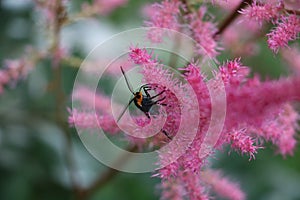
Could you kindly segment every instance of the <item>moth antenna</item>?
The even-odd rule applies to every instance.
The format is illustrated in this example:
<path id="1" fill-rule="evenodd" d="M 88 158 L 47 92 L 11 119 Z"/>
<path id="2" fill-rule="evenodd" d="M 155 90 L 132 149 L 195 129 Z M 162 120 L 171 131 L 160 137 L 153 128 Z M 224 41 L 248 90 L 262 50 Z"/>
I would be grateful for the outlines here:
<path id="1" fill-rule="evenodd" d="M 123 110 L 117 120 L 117 124 L 122 117 L 129 106 L 132 102 L 133 102 L 134 98 L 132 98 L 127 105 Z"/>
<path id="2" fill-rule="evenodd" d="M 134 92 L 131 85 L 130 84 L 128 80 L 126 75 L 125 74 L 124 70 L 123 70 L 122 66 L 120 66 L 121 70 L 126 82 L 128 88 L 133 95 L 134 93 Z"/>

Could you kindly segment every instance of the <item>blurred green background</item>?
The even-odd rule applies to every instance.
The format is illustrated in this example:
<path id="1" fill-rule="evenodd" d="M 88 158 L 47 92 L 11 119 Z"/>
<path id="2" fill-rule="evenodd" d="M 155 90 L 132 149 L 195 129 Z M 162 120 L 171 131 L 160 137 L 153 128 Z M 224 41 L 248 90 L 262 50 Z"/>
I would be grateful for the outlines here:
<path id="1" fill-rule="evenodd" d="M 39 63 L 26 79 L 18 81 L 14 86 L 7 87 L 4 93 L 0 95 L 0 200 L 59 199 L 74 199 L 75 195 L 71 187 L 68 160 L 69 140 L 53 119 L 55 103 L 54 95 L 46 89 L 53 77 L 50 62 L 46 60 Z M 300 199 L 300 145 L 293 157 L 282 158 L 270 144 L 264 149 L 260 150 L 255 160 L 249 161 L 247 156 L 243 157 L 233 152 L 229 154 L 227 150 L 218 153 L 212 161 L 213 167 L 223 169 L 225 174 L 241 184 L 242 189 L 247 193 L 247 199 L 256 200 L 293 200 Z M 42 49 L 46 47 L 47 41 L 46 34 L 43 30 L 43 24 L 35 10 L 32 2 L 28 0 L 1 0 L 0 5 L 0 42 L 0 59 L 3 67 L 3 60 L 21 57 L 27 45 L 32 45 Z M 123 30 L 143 26 L 143 19 L 141 12 L 142 6 L 151 1 L 136 1 L 132 0 L 126 5 L 119 8 L 107 17 L 97 17 L 92 20 L 85 20 L 66 27 L 63 31 L 62 38 L 62 43 L 70 46 L 75 55 L 83 57 L 92 49 L 94 44 L 101 42 L 110 36 Z M 151 174 L 129 174 L 121 172 L 89 198 L 93 200 L 100 199 L 124 200 L 149 199 L 159 199 L 159 191 L 156 186 L 160 179 L 150 178 Z M 76 176 L 82 187 L 87 187 L 103 173 L 107 168 L 92 157 L 83 146 L 75 130 L 71 128 L 71 139 L 72 154 L 75 156 Z M 254 66 L 253 70 L 265 76 L 274 78 L 286 75 L 287 71 L 279 58 L 273 55 L 266 45 L 265 37 L 261 41 L 261 55 L 241 60 L 247 65 Z M 77 69 L 69 66 L 63 66 L 63 83 L 65 95 L 70 96 Z M 78 11 L 82 1 L 72 1 L 69 13 Z M 226 51 L 219 59 L 224 61 L 232 57 Z M 85 34 L 80 44 L 76 42 L 76 36 Z M 70 106 L 70 99 L 68 99 L 67 105 Z"/>

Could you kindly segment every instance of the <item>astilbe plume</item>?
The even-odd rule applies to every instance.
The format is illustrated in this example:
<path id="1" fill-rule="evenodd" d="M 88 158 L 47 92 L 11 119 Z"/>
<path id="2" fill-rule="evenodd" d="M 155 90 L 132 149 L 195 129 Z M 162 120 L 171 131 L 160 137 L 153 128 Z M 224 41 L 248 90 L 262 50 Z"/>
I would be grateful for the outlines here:
<path id="1" fill-rule="evenodd" d="M 250 69 L 242 64 L 239 58 L 222 64 L 215 73 L 216 80 L 212 80 L 206 80 L 197 64 L 191 63 L 182 69 L 185 83 L 180 82 L 170 71 L 164 68 L 162 64 L 144 49 L 131 46 L 129 56 L 132 63 L 141 65 L 141 72 L 143 76 L 143 82 L 152 85 L 157 94 L 164 90 L 165 99 L 162 103 L 166 104 L 165 110 L 167 114 L 166 121 L 162 128 L 171 137 L 182 136 L 172 147 L 172 151 L 159 151 L 160 160 L 158 164 L 161 168 L 153 175 L 162 178 L 162 199 L 172 198 L 179 199 L 187 197 L 191 199 L 209 199 L 208 184 L 219 194 L 230 199 L 245 199 L 245 195 L 240 191 L 239 187 L 222 178 L 219 174 L 208 171 L 206 173 L 214 173 L 211 178 L 207 179 L 205 172 L 201 173 L 204 169 L 207 156 L 210 156 L 213 152 L 208 153 L 203 157 L 198 156 L 204 141 L 205 135 L 209 125 L 211 116 L 211 100 L 207 86 L 216 84 L 217 79 L 223 81 L 226 94 L 227 109 L 224 127 L 218 140 L 213 146 L 213 150 L 220 149 L 228 143 L 232 149 L 244 154 L 248 154 L 250 158 L 254 158 L 257 151 L 263 147 L 263 140 L 273 142 L 278 148 L 278 152 L 285 156 L 293 153 L 296 145 L 295 137 L 297 126 L 298 115 L 291 104 L 295 100 L 300 100 L 300 77 L 283 78 L 279 80 L 261 82 L 257 76 L 249 77 Z M 73 110 L 69 119 L 70 124 L 85 128 L 96 128 L 95 124 L 99 123 L 104 130 L 112 134 L 120 131 L 111 114 L 105 110 L 111 106 L 98 106 L 97 98 L 109 105 L 109 100 L 103 96 L 95 98 L 97 113 L 96 119 L 93 113 L 86 113 Z M 153 126 L 145 126 L 148 122 L 138 116 L 134 118 L 138 127 L 125 124 L 128 130 L 138 136 L 145 125 L 144 132 L 151 132 L 160 120 L 151 119 Z M 140 147 L 151 143 L 145 143 L 145 140 L 127 136 L 128 140 Z M 196 135 L 191 143 L 186 143 L 188 137 L 192 137 L 187 130 L 196 124 L 197 128 Z M 196 100 L 191 98 L 179 98 L 189 96 L 185 93 L 189 84 L 196 95 Z M 168 141 L 167 137 L 153 137 L 152 145 L 162 144 L 158 141 Z M 195 121 L 195 116 L 189 111 L 196 110 L 196 105 L 199 110 L 199 125 Z M 182 149 L 182 146 L 186 146 L 185 153 L 176 158 L 175 150 Z M 86 90 L 78 93 L 85 95 L 76 97 L 88 103 Z M 178 132 L 181 118 L 185 118 L 183 131 Z M 179 103 L 184 103 L 188 110 L 183 110 Z M 233 191 L 226 193 L 226 190 Z"/>
<path id="2" fill-rule="evenodd" d="M 151 9 L 148 9 L 149 12 L 146 15 L 150 17 L 150 20 L 145 22 L 146 25 L 150 27 L 154 27 L 154 29 L 150 30 L 148 33 L 148 38 L 153 42 L 154 42 L 158 43 L 162 41 L 163 31 L 156 28 L 164 28 L 169 29 L 178 30 L 180 26 L 179 25 L 178 19 L 180 12 L 180 7 L 182 7 L 181 1 L 177 0 L 165 0 L 162 2 L 153 4 Z"/>
<path id="3" fill-rule="evenodd" d="M 148 53 L 146 49 L 131 46 L 129 55 L 131 62 L 140 65 L 144 83 L 152 84 L 154 90 L 158 93 L 163 90 L 166 97 L 163 103 L 167 105 L 165 109 L 167 116 L 163 129 L 173 138 L 179 136 L 179 138 L 174 144 L 170 143 L 172 151 L 159 151 L 160 160 L 158 164 L 161 168 L 153 175 L 161 178 L 162 199 L 181 199 L 187 197 L 191 199 L 209 199 L 210 194 L 207 185 L 211 186 L 214 191 L 220 195 L 235 200 L 242 200 L 246 197 L 236 184 L 221 177 L 220 173 L 206 169 L 207 156 L 209 156 L 214 152 L 210 152 L 202 157 L 198 156 L 210 122 L 211 114 L 211 100 L 207 85 L 221 87 L 216 84 L 218 80 L 222 80 L 226 94 L 227 109 L 225 123 L 219 138 L 213 146 L 214 149 L 221 149 L 226 144 L 230 144 L 231 148 L 243 154 L 248 154 L 253 159 L 258 150 L 263 147 L 263 139 L 273 142 L 278 148 L 278 152 L 285 156 L 293 153 L 296 143 L 295 137 L 299 116 L 291 105 L 292 101 L 300 99 L 300 77 L 283 78 L 279 80 L 261 82 L 257 76 L 249 77 L 250 70 L 237 59 L 228 62 L 219 67 L 219 71 L 214 72 L 216 79 L 208 80 L 202 75 L 198 65 L 191 63 L 182 69 L 185 83 L 178 81 L 174 75 Z M 107 109 L 111 106 L 97 106 L 99 101 L 109 103 L 109 98 L 97 95 L 93 96 L 98 114 L 81 112 L 73 110 L 68 122 L 81 128 L 96 128 L 95 124 L 99 123 L 104 130 L 112 134 L 120 131 L 112 116 Z M 136 116 L 135 121 L 139 127 L 132 127 L 126 123 L 122 125 L 122 120 L 120 126 L 124 125 L 137 136 L 148 122 Z M 195 125 L 195 115 L 190 111 L 199 109 L 199 122 L 195 136 L 191 135 L 189 129 Z M 87 104 L 93 99 L 87 98 L 88 92 L 81 88 L 81 92 L 74 96 Z M 146 145 L 145 140 L 128 136 L 127 139 L 141 148 Z M 187 96 L 186 90 L 189 84 L 191 86 L 196 96 L 197 101 L 190 98 L 181 98 Z M 144 131 L 149 132 L 153 131 L 161 119 L 151 119 L 153 126 L 147 127 Z M 161 137 L 152 137 L 152 144 L 156 145 L 163 144 L 158 141 L 165 141 L 169 139 Z M 182 155 L 176 157 L 182 146 L 187 147 Z M 178 127 L 181 122 L 184 117 L 183 128 L 179 131 Z M 191 143 L 187 143 L 187 137 L 194 137 Z M 184 102 L 185 108 L 179 105 Z"/>
<path id="4" fill-rule="evenodd" d="M 177 76 L 144 48 L 131 46 L 129 50 L 129 62 L 140 66 L 140 72 L 143 76 L 142 82 L 150 85 L 153 93 L 162 94 L 161 104 L 158 115 L 148 118 L 142 115 L 129 116 L 125 113 L 121 120 L 117 122 L 111 110 L 112 107 L 122 111 L 122 105 L 112 103 L 111 98 L 83 87 L 74 88 L 73 100 L 84 106 L 80 108 L 68 109 L 69 113 L 68 123 L 72 126 L 95 133 L 101 127 L 105 133 L 121 136 L 123 129 L 132 134 L 123 136 L 132 144 L 140 149 L 158 147 L 159 159 L 156 170 L 152 176 L 161 178 L 161 183 L 159 187 L 162 191 L 161 199 L 183 200 L 181 199 L 202 200 L 212 199 L 214 193 L 222 197 L 234 200 L 243 200 L 247 197 L 240 188 L 238 184 L 228 179 L 218 170 L 210 169 L 208 158 L 212 157 L 217 150 L 222 150 L 227 146 L 241 154 L 249 156 L 249 160 L 254 159 L 256 154 L 264 148 L 265 142 L 271 142 L 276 146 L 277 152 L 284 157 L 293 154 L 297 144 L 296 132 L 299 128 L 299 115 L 294 106 L 294 102 L 300 101 L 300 76 L 283 77 L 277 80 L 268 80 L 262 81 L 258 75 L 251 76 L 250 67 L 244 66 L 239 58 L 228 61 L 221 65 L 213 72 L 214 78 L 209 80 L 202 72 L 202 64 L 191 62 L 180 68 L 180 75 Z M 150 28 L 147 37 L 154 43 L 162 42 L 164 31 L 160 29 L 170 29 L 186 33 L 197 42 L 196 51 L 197 56 L 216 58 L 223 48 L 218 44 L 220 37 L 224 47 L 231 48 L 234 53 L 248 56 L 257 44 L 253 41 L 265 30 L 261 28 L 268 23 L 274 25 L 273 30 L 267 34 L 269 48 L 275 53 L 299 37 L 300 27 L 299 5 L 289 0 L 255 1 L 234 15 L 242 14 L 233 25 L 227 21 L 226 30 L 218 30 L 214 18 L 208 11 L 207 7 L 203 3 L 199 6 L 188 1 L 172 0 L 165 0 L 160 3 L 155 3 L 147 12 L 149 20 L 144 23 Z M 42 14 L 54 44 L 42 58 L 52 58 L 51 62 L 56 69 L 64 62 L 69 55 L 61 46 L 59 36 L 65 23 L 74 20 L 68 15 L 66 7 L 68 0 L 54 1 L 33 0 Z M 33 68 L 39 58 L 32 59 L 7 60 L 0 72 L 0 95 L 4 87 L 13 85 Z M 128 0 L 94 0 L 89 4 L 83 4 L 79 17 L 97 14 L 107 15 L 117 8 L 125 4 Z M 284 48 L 281 52 L 288 63 L 299 74 L 299 49 Z M 210 127 L 212 115 L 215 110 L 219 111 L 216 116 L 226 115 L 220 133 L 215 132 L 207 133 Z M 231 1 L 211 0 L 212 5 L 216 4 L 227 10 L 232 10 L 242 2 L 237 0 Z M 65 99 L 57 97 L 57 109 Z M 156 135 L 146 139 L 147 134 L 155 131 Z M 206 146 L 212 148 L 207 152 L 203 152 L 202 148 Z M 56 80 L 61 81 L 61 75 L 58 69 Z M 214 98 L 211 97 L 211 88 L 215 88 Z M 226 97 L 217 92 L 225 89 Z M 57 95 L 61 92 L 59 87 L 61 83 L 57 83 Z M 111 74 L 121 73 L 117 67 L 118 72 L 112 69 Z M 245 26 L 245 30 L 239 29 L 238 24 Z M 89 194 L 91 190 L 83 190 L 83 194 Z M 226 110 L 222 113 L 222 102 Z M 125 71 L 130 68 L 126 63 Z M 79 193 L 81 188 L 74 188 Z M 213 107 L 213 99 L 217 106 Z M 64 121 L 60 123 L 64 129 Z M 163 149 L 164 145 L 170 148 Z M 218 139 L 210 143 L 214 138 Z"/>
<path id="5" fill-rule="evenodd" d="M 99 115 L 94 112 L 88 111 L 80 111 L 76 109 L 72 109 L 74 110 L 69 110 L 69 116 L 68 121 L 71 126 L 77 126 L 75 127 L 79 129 L 89 130 L 92 132 L 98 128 L 99 126 L 106 132 L 113 134 L 120 132 L 120 130 L 113 117 L 110 115 L 105 114 Z"/>
<path id="6" fill-rule="evenodd" d="M 221 171 L 219 171 L 208 169 L 209 170 L 204 170 L 201 174 L 202 177 L 205 183 L 211 186 L 215 193 L 222 197 L 233 200 L 242 200 L 247 198 L 237 183 L 233 182 L 227 178 L 222 175 Z"/>
<path id="7" fill-rule="evenodd" d="M 284 156 L 292 155 L 296 146 L 296 130 L 300 127 L 296 124 L 300 117 L 293 107 L 293 102 L 300 100 L 300 78 L 296 76 L 274 80 L 261 81 L 257 74 L 250 78 L 250 68 L 242 64 L 240 59 L 234 59 L 219 66 L 219 70 L 214 72 L 215 79 L 207 80 L 201 71 L 201 65 L 192 62 L 182 68 L 181 81 L 169 70 L 162 65 L 159 60 L 153 58 L 153 54 L 142 48 L 131 46 L 129 56 L 131 62 L 140 66 L 143 77 L 142 82 L 151 85 L 156 94 L 164 91 L 162 104 L 167 105 L 162 108 L 167 115 L 164 119 L 165 121 L 158 136 L 151 137 L 149 141 L 130 136 L 126 137 L 130 142 L 142 148 L 148 146 L 159 146 L 168 142 L 171 148 L 159 150 L 158 170 L 152 175 L 161 178 L 162 199 L 211 199 L 211 189 L 220 196 L 234 200 L 245 200 L 245 195 L 237 184 L 222 176 L 221 172 L 209 169 L 207 158 L 213 155 L 214 151 L 219 150 L 228 145 L 234 150 L 243 155 L 248 155 L 251 161 L 259 149 L 264 149 L 264 141 L 269 141 L 276 145 L 279 153 Z M 198 43 L 197 54 L 214 58 L 219 54 L 219 47 L 215 36 L 217 29 L 211 19 L 207 20 L 208 13 L 206 7 L 200 6 L 195 13 L 187 13 L 187 8 L 179 1 L 166 0 L 161 3 L 156 3 L 147 14 L 151 19 L 145 23 L 148 27 L 164 28 L 176 30 L 187 27 L 190 35 Z M 271 33 L 267 34 L 269 47 L 276 52 L 281 47 L 287 45 L 288 41 L 296 39 L 299 31 L 299 17 L 292 14 L 286 14 L 282 12 L 284 8 L 282 3 L 255 1 L 247 8 L 240 11 L 242 18 L 247 30 L 251 30 L 251 34 L 258 35 L 263 22 L 271 22 L 278 25 Z M 143 116 L 132 116 L 133 120 L 137 126 L 120 121 L 117 126 L 111 113 L 107 112 L 109 102 L 108 98 L 100 95 L 101 102 L 106 102 L 107 106 L 97 106 L 97 97 L 93 97 L 96 101 L 96 118 L 76 110 L 70 111 L 71 115 L 69 119 L 70 124 L 85 128 L 95 128 L 95 121 L 107 132 L 112 134 L 121 132 L 118 126 L 124 127 L 135 136 L 144 136 L 143 133 L 155 131 L 163 119 L 160 115 L 148 120 Z M 224 89 L 226 93 L 224 99 L 216 92 L 217 105 L 221 107 L 221 101 L 226 101 L 226 114 L 223 128 L 218 136 L 214 131 L 211 135 L 207 135 L 213 110 L 210 93 L 208 87 L 214 87 L 216 91 Z M 151 28 L 148 37 L 152 42 L 162 42 L 163 31 Z M 211 151 L 200 154 L 205 146 L 212 147 Z M 217 138 L 216 142 L 206 144 L 208 138 Z M 192 135 L 190 129 L 196 125 L 196 134 Z M 81 101 L 87 103 L 87 98 L 79 95 Z M 199 114 L 197 120 L 192 110 L 196 110 Z M 245 39 L 245 44 L 251 41 L 250 37 Z M 193 89 L 193 94 L 188 92 L 189 87 Z M 184 149 L 183 154 L 177 154 Z M 186 21 L 189 26 L 184 26 Z M 240 28 L 235 28 L 231 33 Z M 127 116 L 123 116 L 125 122 Z M 220 81 L 224 84 L 219 86 Z M 192 136 L 193 140 L 188 142 Z M 171 137 L 175 142 L 169 140 Z M 193 95 L 195 99 L 189 97 Z"/>
<path id="8" fill-rule="evenodd" d="M 151 13 L 151 21 L 146 21 L 146 24 L 149 26 L 157 27 L 162 28 L 177 29 L 178 27 L 177 15 L 181 12 L 180 11 L 181 2 L 177 0 L 174 1 L 166 0 L 160 3 L 153 4 L 153 13 Z"/>
<path id="9" fill-rule="evenodd" d="M 198 54 L 208 56 L 214 58 L 217 54 L 218 56 L 218 50 L 222 50 L 221 49 L 215 40 L 214 36 L 217 31 L 216 25 L 214 24 L 209 20 L 205 20 L 205 17 L 207 13 L 207 11 L 206 7 L 200 7 L 197 13 L 193 13 L 188 16 L 188 18 L 190 22 L 189 27 L 192 33 L 191 34 L 194 39 L 197 43 L 197 52 Z"/>
<path id="10" fill-rule="evenodd" d="M 189 64 L 187 68 L 183 69 L 185 72 L 185 78 L 194 90 L 198 99 L 199 113 L 201 113 L 200 120 L 197 133 L 193 141 L 189 146 L 186 153 L 182 155 L 174 162 L 160 169 L 155 176 L 160 176 L 162 179 L 162 188 L 166 187 L 169 189 L 163 192 L 163 198 L 166 199 L 170 196 L 178 196 L 178 190 L 185 191 L 181 196 L 187 196 L 191 199 L 209 199 L 205 191 L 202 187 L 201 177 L 194 175 L 199 173 L 201 168 L 203 165 L 203 160 L 199 157 L 199 153 L 204 134 L 209 122 L 210 116 L 210 100 L 207 88 L 203 79 L 197 66 L 193 64 Z M 146 58 L 144 63 L 139 62 L 142 67 L 142 72 L 146 81 L 153 81 L 153 80 L 161 82 L 165 80 L 163 84 L 173 88 L 181 85 L 179 89 L 186 87 L 185 84 L 180 84 L 176 81 L 171 79 L 172 77 L 164 70 L 157 66 L 158 65 L 156 60 L 149 60 L 150 55 L 146 53 L 144 49 L 135 48 L 131 50 L 130 58 L 131 57 L 133 61 L 140 61 L 142 56 Z M 165 102 L 172 105 L 170 110 L 167 110 L 168 114 L 174 119 L 182 117 L 178 114 L 182 114 L 184 118 L 189 118 L 188 122 L 193 124 L 194 119 L 188 114 L 180 113 L 175 111 L 177 101 L 174 102 L 171 95 L 166 98 L 173 100 Z M 174 152 L 160 154 L 163 164 L 165 157 L 169 158 Z M 195 105 L 194 101 L 187 102 L 192 109 Z M 176 120 L 173 120 L 173 132 L 176 124 Z M 176 95 L 180 94 L 180 90 L 176 90 Z M 189 135 L 186 131 L 185 133 L 176 133 L 181 134 Z M 183 187 L 178 186 L 182 183 Z M 174 194 L 170 194 L 173 190 Z M 168 125 L 168 118 L 166 123 Z"/>
<path id="11" fill-rule="evenodd" d="M 192 13 L 184 15 L 183 13 L 188 13 L 186 6 L 177 0 L 174 1 L 166 0 L 164 2 L 152 4 L 153 8 L 147 10 L 146 16 L 148 16 L 151 20 L 144 22 L 148 27 L 152 27 L 148 33 L 148 38 L 153 42 L 158 43 L 162 42 L 162 38 L 164 33 L 164 29 L 156 29 L 158 28 L 162 28 L 185 32 L 189 33 L 190 35 L 197 43 L 196 51 L 201 55 L 205 55 L 211 57 L 216 57 L 221 49 L 216 41 L 214 37 L 217 30 L 216 25 L 212 21 L 212 19 L 207 19 L 208 14 L 206 6 L 201 6 L 196 13 Z"/>
<path id="12" fill-rule="evenodd" d="M 225 141 L 231 141 L 233 146 L 238 148 L 242 151 L 247 150 L 253 157 L 258 147 L 253 146 L 252 141 L 257 141 L 247 137 L 261 137 L 269 141 L 271 141 L 278 146 L 279 151 L 282 155 L 291 154 L 295 147 L 295 140 L 297 116 L 296 112 L 291 106 L 288 113 L 286 113 L 287 105 L 290 102 L 296 101 L 300 99 L 299 88 L 300 77 L 283 78 L 277 81 L 271 81 L 261 82 L 256 76 L 252 78 L 247 78 L 249 71 L 246 67 L 242 66 L 239 60 L 235 60 L 229 62 L 220 68 L 220 77 L 224 80 L 227 98 L 227 113 L 224 130 L 227 131 L 222 135 L 226 138 Z M 280 142 L 282 136 L 290 145 L 287 146 Z M 292 127 L 283 136 L 282 133 L 286 126 Z M 283 121 L 279 119 L 285 113 L 288 120 Z M 270 124 L 274 125 L 270 129 Z M 240 138 L 242 140 L 236 140 Z M 222 143 L 222 140 L 218 141 Z M 286 125 L 281 124 L 282 122 Z"/>
<path id="13" fill-rule="evenodd" d="M 268 38 L 268 44 L 269 48 L 275 52 L 278 52 L 279 48 L 287 46 L 289 41 L 297 39 L 298 35 L 300 31 L 300 17 L 296 15 L 292 14 L 288 16 L 282 16 L 279 21 L 277 26 L 271 33 L 267 34 Z"/>
<path id="14" fill-rule="evenodd" d="M 281 2 L 277 3 L 271 2 L 262 3 L 257 1 L 254 1 L 250 6 L 245 9 L 243 9 L 239 12 L 244 15 L 245 15 L 248 20 L 252 21 L 256 21 L 261 24 L 264 22 L 274 21 L 280 16 L 280 12 L 283 8 L 283 3 Z"/>
<path id="15" fill-rule="evenodd" d="M 297 12 L 297 6 L 294 2 L 286 1 L 263 1 L 253 1 L 251 5 L 239 11 L 244 17 L 243 21 L 247 21 L 249 23 L 256 23 L 261 26 L 270 22 L 275 25 L 272 31 L 266 35 L 268 38 L 268 46 L 273 52 L 277 53 L 280 48 L 287 46 L 290 41 L 297 39 L 300 31 L 300 20 L 299 15 L 295 12 Z"/>
<path id="16" fill-rule="evenodd" d="M 220 138 L 214 147 L 220 149 L 225 144 L 231 144 L 232 149 L 235 149 L 244 154 L 250 155 L 250 159 L 255 157 L 258 149 L 262 148 L 263 143 L 257 145 L 256 143 L 262 138 L 273 143 L 278 146 L 279 152 L 284 156 L 293 152 L 296 142 L 295 137 L 297 126 L 298 115 L 289 103 L 300 99 L 299 77 L 283 78 L 277 81 L 271 81 L 261 82 L 256 75 L 252 78 L 248 77 L 250 71 L 248 67 L 242 65 L 239 59 L 225 63 L 216 74 L 216 77 L 223 80 L 227 96 L 227 113 L 223 131 Z M 185 153 L 174 162 L 167 166 L 159 170 L 158 174 L 163 180 L 163 187 L 167 186 L 176 192 L 183 189 L 192 200 L 195 192 L 199 198 L 203 196 L 204 200 L 207 196 L 203 190 L 194 190 L 195 180 L 195 173 L 198 174 L 204 166 L 204 160 L 199 157 L 199 152 L 209 121 L 211 113 L 210 100 L 204 78 L 201 74 L 199 67 L 194 64 L 190 64 L 184 69 L 185 73 L 184 77 L 195 91 L 200 111 L 200 122 L 196 136 Z M 160 81 L 165 80 L 163 76 L 169 77 L 166 82 L 170 82 L 170 75 L 160 68 L 156 60 L 151 60 L 145 49 L 132 48 L 130 56 L 133 61 L 141 61 L 143 56 L 145 62 L 139 62 L 142 67 L 145 80 L 151 81 L 155 80 Z M 244 195 L 240 193 L 238 198 L 232 197 L 229 199 L 244 199 Z M 267 123 L 270 127 L 271 122 L 273 124 L 272 128 L 267 129 Z M 175 185 L 179 183 L 183 184 L 183 188 Z M 199 176 L 199 189 L 201 184 L 201 176 Z M 165 197 L 171 195 L 169 189 Z M 213 79 L 206 84 L 213 84 Z M 175 81 L 171 87 L 179 83 Z M 169 156 L 169 154 L 165 155 L 161 153 L 161 156 Z M 189 106 L 193 107 L 195 101 Z M 181 87 L 185 87 L 184 83 Z"/>
<path id="17" fill-rule="evenodd" d="M 0 69 L 0 94 L 2 93 L 5 86 L 11 86 L 15 85 L 17 81 L 21 79 L 26 77 L 30 70 L 34 67 L 34 63 L 31 61 L 24 58 L 25 59 L 6 60 L 4 64 L 4 68 L 2 69 Z"/>

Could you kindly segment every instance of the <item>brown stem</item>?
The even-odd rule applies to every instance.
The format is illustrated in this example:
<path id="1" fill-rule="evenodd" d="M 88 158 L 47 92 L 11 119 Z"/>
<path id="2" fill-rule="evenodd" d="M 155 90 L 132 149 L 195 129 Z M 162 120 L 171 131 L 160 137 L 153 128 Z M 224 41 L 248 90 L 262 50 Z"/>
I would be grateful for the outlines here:
<path id="1" fill-rule="evenodd" d="M 252 0 L 245 0 L 243 1 L 242 1 L 238 7 L 232 12 L 232 14 L 227 17 L 220 26 L 218 30 L 215 34 L 215 36 L 222 34 L 231 23 L 238 17 L 240 13 L 238 11 L 242 9 L 248 5 L 252 3 Z"/>
<path id="2" fill-rule="evenodd" d="M 191 14 L 192 12 L 192 10 L 190 6 L 187 1 L 188 0 L 181 0 L 182 4 L 185 5 L 186 9 L 184 15 Z"/>
<path id="3" fill-rule="evenodd" d="M 63 131 L 65 135 L 66 141 L 65 152 L 66 164 L 69 170 L 70 179 L 74 193 L 77 197 L 79 192 L 80 194 L 80 190 L 77 183 L 75 173 L 75 168 L 73 155 L 72 140 L 71 134 L 68 126 L 66 123 L 66 111 L 65 113 L 66 107 L 65 103 L 66 101 L 66 96 L 63 90 L 62 79 L 62 69 L 60 65 L 61 63 L 61 58 L 58 52 L 60 51 L 60 35 L 62 27 L 63 22 L 66 16 L 65 10 L 61 0 L 56 0 L 55 6 L 53 12 L 55 12 L 55 18 L 53 22 L 52 43 L 50 50 L 52 57 L 52 68 L 54 76 L 53 82 L 53 86 L 55 98 L 55 116 L 57 124 Z"/>
<path id="4" fill-rule="evenodd" d="M 300 16 L 300 11 L 298 10 L 293 10 L 285 9 L 286 12 L 290 14 L 294 14 Z"/>
<path id="5" fill-rule="evenodd" d="M 92 185 L 81 193 L 82 197 L 85 198 L 91 195 L 100 188 L 106 184 L 119 173 L 119 171 L 112 168 L 109 168 L 108 170 L 100 175 Z M 123 164 L 128 160 L 128 156 L 122 156 L 116 161 L 115 165 L 118 166 L 119 166 Z M 127 150 L 127 151 L 132 152 L 136 152 L 138 149 L 138 147 L 136 146 L 132 146 L 132 147 Z"/>

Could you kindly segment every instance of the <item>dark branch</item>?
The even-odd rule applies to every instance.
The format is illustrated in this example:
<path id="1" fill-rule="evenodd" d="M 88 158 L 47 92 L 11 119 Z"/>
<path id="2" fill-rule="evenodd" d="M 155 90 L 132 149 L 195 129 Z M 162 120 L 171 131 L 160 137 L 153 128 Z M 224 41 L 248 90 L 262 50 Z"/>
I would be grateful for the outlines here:
<path id="1" fill-rule="evenodd" d="M 95 192 L 115 177 L 120 171 L 113 169 L 114 168 L 109 168 L 106 172 L 101 174 L 91 186 L 85 190 L 81 191 L 82 198 L 83 197 L 87 197 L 94 193 Z M 118 161 L 117 159 L 116 165 L 120 166 L 121 165 L 125 163 L 128 158 L 127 156 L 122 156 Z M 137 152 L 138 149 L 137 146 L 134 146 L 130 148 L 126 151 L 133 152 Z"/>
<path id="2" fill-rule="evenodd" d="M 233 11 L 231 15 L 228 16 L 220 26 L 218 31 L 215 34 L 215 36 L 222 34 L 231 23 L 238 17 L 240 13 L 237 11 L 239 11 L 244 8 L 248 5 L 252 3 L 252 0 L 246 0 L 242 1 L 238 7 Z"/>

